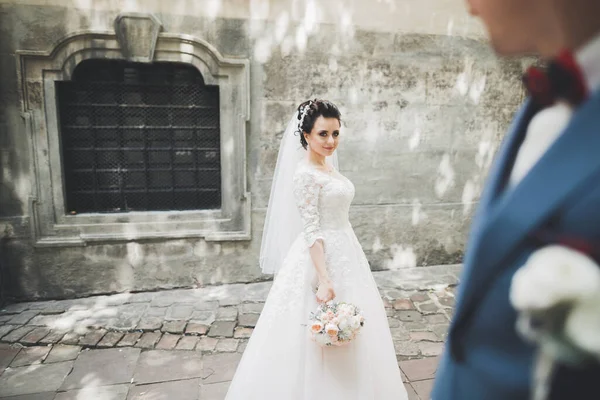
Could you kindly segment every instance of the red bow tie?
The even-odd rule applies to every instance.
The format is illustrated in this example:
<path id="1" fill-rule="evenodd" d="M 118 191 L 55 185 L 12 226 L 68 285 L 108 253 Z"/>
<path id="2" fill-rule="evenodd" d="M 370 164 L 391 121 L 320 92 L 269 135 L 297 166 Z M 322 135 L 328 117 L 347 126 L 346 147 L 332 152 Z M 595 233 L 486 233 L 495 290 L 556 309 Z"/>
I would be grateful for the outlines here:
<path id="1" fill-rule="evenodd" d="M 547 106 L 551 105 L 558 99 L 562 99 L 576 106 L 582 103 L 588 97 L 588 91 L 584 76 L 572 53 L 568 51 L 563 51 L 557 58 L 550 62 L 548 66 L 545 70 L 535 67 L 530 67 L 527 71 L 523 78 L 524 83 L 530 95 L 536 103 L 542 106 Z"/>

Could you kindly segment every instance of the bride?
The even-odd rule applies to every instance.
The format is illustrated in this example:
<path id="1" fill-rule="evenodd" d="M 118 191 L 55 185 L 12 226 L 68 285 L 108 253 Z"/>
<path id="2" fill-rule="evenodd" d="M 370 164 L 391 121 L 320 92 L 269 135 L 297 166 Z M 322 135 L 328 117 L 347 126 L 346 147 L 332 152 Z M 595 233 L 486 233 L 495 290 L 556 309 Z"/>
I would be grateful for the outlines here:
<path id="1" fill-rule="evenodd" d="M 354 195 L 354 185 L 336 170 L 337 159 L 335 154 L 340 138 L 340 112 L 333 103 L 322 100 L 312 100 L 301 104 L 284 133 L 280 148 L 264 230 L 260 261 L 263 272 L 277 274 L 262 313 L 241 360 L 227 394 L 226 400 L 406 400 L 407 394 L 402 382 L 385 310 L 367 260 L 349 222 L 349 208 Z M 310 313 L 316 310 L 318 303 L 335 299 L 357 305 L 367 321 L 357 337 L 344 347 L 321 347 L 310 339 L 307 325 Z"/>

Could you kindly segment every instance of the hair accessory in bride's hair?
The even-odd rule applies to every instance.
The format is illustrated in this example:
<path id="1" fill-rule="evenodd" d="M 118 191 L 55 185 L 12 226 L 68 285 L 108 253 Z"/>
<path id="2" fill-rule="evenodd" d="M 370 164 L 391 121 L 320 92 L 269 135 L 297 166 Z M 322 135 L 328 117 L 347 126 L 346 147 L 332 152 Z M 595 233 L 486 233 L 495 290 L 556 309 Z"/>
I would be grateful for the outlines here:
<path id="1" fill-rule="evenodd" d="M 304 120 L 304 119 L 308 113 L 308 112 L 314 101 L 313 100 L 309 100 L 307 104 L 303 107 L 301 112 L 298 124 L 298 130 L 301 134 L 302 132 L 302 127 Z"/>

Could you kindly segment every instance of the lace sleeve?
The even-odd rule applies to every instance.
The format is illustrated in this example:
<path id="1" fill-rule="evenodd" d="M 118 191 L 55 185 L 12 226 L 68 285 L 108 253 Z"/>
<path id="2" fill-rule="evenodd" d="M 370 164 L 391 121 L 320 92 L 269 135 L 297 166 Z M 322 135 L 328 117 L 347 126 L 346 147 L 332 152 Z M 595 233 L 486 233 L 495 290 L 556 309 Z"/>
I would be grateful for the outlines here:
<path id="1" fill-rule="evenodd" d="M 320 227 L 320 218 L 318 205 L 321 186 L 316 180 L 314 175 L 306 171 L 301 171 L 294 176 L 294 193 L 296 201 L 304 226 L 304 237 L 308 247 L 312 247 L 318 239 L 323 239 Z"/>

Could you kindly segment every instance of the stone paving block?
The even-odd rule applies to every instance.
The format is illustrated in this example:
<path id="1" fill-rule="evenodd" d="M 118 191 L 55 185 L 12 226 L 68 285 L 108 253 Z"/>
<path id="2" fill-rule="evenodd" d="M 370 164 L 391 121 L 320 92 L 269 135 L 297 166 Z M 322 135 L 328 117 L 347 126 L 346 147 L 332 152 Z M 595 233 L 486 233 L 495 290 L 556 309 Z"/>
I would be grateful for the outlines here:
<path id="1" fill-rule="evenodd" d="M 138 330 L 147 331 L 151 331 L 160 330 L 162 326 L 164 319 L 161 317 L 142 317 L 136 328 Z"/>
<path id="2" fill-rule="evenodd" d="M 396 328 L 391 328 L 390 331 L 392 335 L 392 338 L 396 341 L 402 341 L 409 340 L 409 333 L 403 326 Z"/>
<path id="3" fill-rule="evenodd" d="M 425 321 L 428 325 L 447 324 L 449 323 L 448 317 L 447 319 L 446 316 L 442 314 L 431 314 L 433 315 L 428 315 L 424 316 L 425 320 Z"/>
<path id="4" fill-rule="evenodd" d="M 412 387 L 413 387 L 420 399 L 429 399 L 431 398 L 431 394 L 433 387 L 434 381 L 432 378 L 431 380 L 427 380 L 415 382 L 411 382 Z"/>
<path id="5" fill-rule="evenodd" d="M 44 327 L 48 327 L 52 328 L 56 324 L 58 320 L 66 317 L 61 314 L 53 314 L 51 315 L 38 315 L 33 318 L 29 321 L 28 325 Z"/>
<path id="6" fill-rule="evenodd" d="M 141 350 L 133 348 L 116 348 L 114 349 L 101 349 L 82 352 L 75 361 L 73 366 L 73 370 L 61 387 L 62 391 L 85 388 L 129 383 L 132 379 Z"/>
<path id="7" fill-rule="evenodd" d="M 152 383 L 172 381 L 178 381 L 188 379 L 203 378 L 203 362 L 201 353 L 194 351 L 180 351 L 152 350 L 141 353 L 135 372 L 134 379 L 135 385 L 140 385 Z"/>
<path id="8" fill-rule="evenodd" d="M 194 310 L 199 311 L 215 311 L 217 310 L 219 306 L 219 302 L 217 301 L 203 301 L 199 302 L 196 302 L 193 304 Z"/>
<path id="9" fill-rule="evenodd" d="M 410 299 L 414 302 L 424 302 L 430 300 L 430 298 L 428 294 L 427 293 L 419 292 L 410 296 Z"/>
<path id="10" fill-rule="evenodd" d="M 408 310 L 404 311 L 399 311 L 395 314 L 397 318 L 401 321 L 408 322 L 417 322 L 422 321 L 423 318 L 421 314 L 417 311 L 411 311 Z"/>
<path id="11" fill-rule="evenodd" d="M 120 332 L 108 332 L 97 345 L 97 347 L 102 348 L 111 348 L 116 346 L 119 341 L 123 338 L 124 334 Z"/>
<path id="12" fill-rule="evenodd" d="M 198 342 L 196 349 L 197 351 L 210 352 L 214 351 L 218 342 L 218 339 L 214 338 L 206 337 L 201 337 Z"/>
<path id="13" fill-rule="evenodd" d="M 439 362 L 439 357 L 433 357 L 431 358 L 427 358 L 415 360 L 403 361 L 400 362 L 400 367 L 402 371 L 407 377 L 411 382 L 432 379 L 435 377 L 435 373 Z"/>
<path id="14" fill-rule="evenodd" d="M 419 349 L 416 344 L 409 341 L 395 341 L 394 344 L 396 351 L 396 356 L 407 357 L 414 357 L 419 355 Z"/>
<path id="15" fill-rule="evenodd" d="M 131 388 L 127 400 L 169 399 L 186 400 L 197 400 L 199 399 L 208 400 L 208 398 L 200 397 L 200 385 L 201 379 L 195 378 L 197 379 L 190 379 L 173 382 L 164 382 L 135 386 Z"/>
<path id="16" fill-rule="evenodd" d="M 51 346 L 35 346 L 33 347 L 26 347 L 21 350 L 15 358 L 10 365 L 12 369 L 13 368 L 26 366 L 34 364 L 41 364 L 47 356 L 51 349 Z"/>
<path id="17" fill-rule="evenodd" d="M 236 352 L 239 344 L 239 340 L 237 339 L 232 339 L 226 338 L 228 339 L 219 339 L 215 349 L 216 352 L 220 352 L 224 353 L 231 352 Z"/>
<path id="18" fill-rule="evenodd" d="M 245 351 L 249 340 L 243 339 L 241 341 L 240 339 L 240 344 L 238 346 L 237 352 L 241 354 Z"/>
<path id="19" fill-rule="evenodd" d="M 401 324 L 399 320 L 395 318 L 388 318 L 388 324 L 390 328 L 397 328 L 401 326 Z"/>
<path id="20" fill-rule="evenodd" d="M 5 323 L 14 317 L 12 314 L 7 314 L 5 315 L 0 315 L 0 324 L 4 324 Z"/>
<path id="21" fill-rule="evenodd" d="M 414 310 L 415 308 L 411 300 L 407 299 L 396 299 L 393 304 L 393 308 L 396 310 Z"/>
<path id="22" fill-rule="evenodd" d="M 250 337 L 253 332 L 253 328 L 241 327 L 239 326 L 235 328 L 234 334 L 234 338 L 239 339 L 243 339 L 250 338 Z"/>
<path id="23" fill-rule="evenodd" d="M 39 343 L 42 344 L 54 344 L 59 342 L 64 336 L 67 332 L 66 331 L 52 330 L 51 330 L 49 334 L 42 339 L 41 339 Z"/>
<path id="24" fill-rule="evenodd" d="M 210 326 L 216 319 L 216 312 L 214 311 L 194 311 L 191 318 L 190 322 L 196 323 L 198 324 Z"/>
<path id="25" fill-rule="evenodd" d="M 126 304 L 117 307 L 117 316 L 111 319 L 105 328 L 112 330 L 133 330 L 139 323 L 142 316 L 148 307 L 148 304 L 133 303 L 135 304 Z"/>
<path id="26" fill-rule="evenodd" d="M 45 392 L 43 393 L 39 393 L 22 395 L 6 397 L 3 397 L 2 400 L 53 400 L 56 394 L 55 392 Z"/>
<path id="27" fill-rule="evenodd" d="M 66 392 L 58 393 L 54 399 L 55 400 L 81 400 L 86 399 L 93 400 L 127 400 L 127 396 L 129 389 L 129 385 L 127 384 L 87 388 L 76 390 L 71 390 Z"/>
<path id="28" fill-rule="evenodd" d="M 380 293 L 381 298 L 382 296 L 382 301 L 384 305 L 384 308 L 392 308 L 393 306 L 391 301 Z"/>
<path id="29" fill-rule="evenodd" d="M 142 335 L 142 333 L 140 332 L 133 332 L 129 333 L 126 333 L 124 336 L 117 345 L 117 347 L 130 347 L 134 346 Z"/>
<path id="30" fill-rule="evenodd" d="M 211 327 L 208 333 L 208 336 L 213 337 L 233 337 L 233 333 L 235 326 L 235 322 L 217 321 Z"/>
<path id="31" fill-rule="evenodd" d="M 426 315 L 430 314 L 434 314 L 440 312 L 440 308 L 434 303 L 432 302 L 428 302 L 426 303 L 421 303 L 417 304 L 417 308 L 418 308 L 420 312 Z"/>
<path id="32" fill-rule="evenodd" d="M 432 331 L 442 340 L 446 340 L 449 328 L 449 324 L 443 324 L 439 325 L 435 325 L 431 326 Z"/>
<path id="33" fill-rule="evenodd" d="M 227 393 L 230 383 L 231 382 L 222 382 L 216 383 L 206 385 L 202 385 L 200 390 L 201 392 L 200 399 L 205 400 L 223 400 Z"/>
<path id="34" fill-rule="evenodd" d="M 246 289 L 245 293 L 243 297 L 243 301 L 251 303 L 254 302 L 265 302 L 273 282 L 261 282 L 252 285 L 248 285 Z"/>
<path id="35" fill-rule="evenodd" d="M 126 304 L 131 303 L 149 303 L 153 300 L 157 293 L 155 292 L 140 292 L 136 293 L 130 293 L 130 295 L 125 301 Z"/>
<path id="36" fill-rule="evenodd" d="M 2 338 L 8 334 L 15 329 L 16 329 L 19 327 L 15 325 L 2 325 L 4 326 L 0 326 L 0 338 Z"/>
<path id="37" fill-rule="evenodd" d="M 21 326 L 11 331 L 6 335 L 2 337 L 2 341 L 9 342 L 16 342 L 18 341 L 27 334 L 35 329 L 34 327 L 30 326 Z"/>
<path id="38" fill-rule="evenodd" d="M 168 308 L 165 318 L 168 321 L 172 321 L 189 320 L 192 316 L 194 309 L 193 305 L 176 304 Z"/>
<path id="39" fill-rule="evenodd" d="M 231 381 L 236 370 L 242 355 L 238 353 L 216 353 L 218 354 L 205 355 L 203 358 L 203 374 L 205 377 L 203 383 L 204 385 L 215 383 Z"/>
<path id="40" fill-rule="evenodd" d="M 255 327 L 260 315 L 258 314 L 243 314 L 239 316 L 238 321 L 238 325 L 244 327 Z"/>
<path id="41" fill-rule="evenodd" d="M 414 342 L 424 341 L 435 342 L 439 342 L 440 340 L 436 334 L 432 332 L 426 331 L 417 331 L 415 332 L 410 332 L 410 340 Z"/>
<path id="42" fill-rule="evenodd" d="M 260 314 L 262 311 L 264 307 L 264 303 L 243 303 L 245 304 L 241 304 L 238 308 L 240 314 Z"/>
<path id="43" fill-rule="evenodd" d="M 447 319 L 450 321 L 453 319 L 455 310 L 453 309 L 448 309 L 450 308 L 446 309 L 443 312 Z"/>
<path id="44" fill-rule="evenodd" d="M 44 364 L 8 369 L 0 376 L 0 398 L 3 397 L 49 392 L 54 392 L 58 390 L 73 367 L 73 361 L 50 364 Z"/>
<path id="45" fill-rule="evenodd" d="M 408 396 L 408 400 L 421 400 L 418 396 L 413 388 L 410 384 L 405 384 L 405 387 L 407 391 Z M 426 399 L 424 400 L 428 400 L 430 399 Z"/>
<path id="46" fill-rule="evenodd" d="M 179 334 L 183 333 L 188 322 L 184 321 L 165 321 L 162 326 L 161 331 L 175 334 Z"/>
<path id="47" fill-rule="evenodd" d="M 5 306 L 0 309 L 0 314 L 17 314 L 25 311 L 28 310 L 29 306 L 27 303 L 15 303 L 17 304 L 13 304 L 7 305 Z"/>
<path id="48" fill-rule="evenodd" d="M 177 343 L 176 348 L 178 350 L 194 350 L 198 342 L 199 338 L 195 336 L 185 336 L 180 338 L 179 342 Z"/>
<path id="49" fill-rule="evenodd" d="M 240 296 L 235 295 L 233 296 L 228 296 L 223 298 L 218 301 L 219 306 L 223 307 L 234 306 L 239 305 L 242 301 L 240 297 Z"/>
<path id="50" fill-rule="evenodd" d="M 0 343 L 0 373 L 7 367 L 8 367 L 13 360 L 19 352 L 21 348 L 8 344 L 4 343 Z"/>
<path id="51" fill-rule="evenodd" d="M 236 307 L 222 307 L 218 309 L 218 310 L 216 318 L 217 321 L 234 321 L 236 320 L 238 315 L 238 311 Z"/>
<path id="52" fill-rule="evenodd" d="M 100 341 L 104 336 L 106 334 L 106 330 L 102 329 L 98 329 L 100 330 L 93 330 L 89 332 L 79 340 L 79 345 L 89 347 L 95 347 Z"/>
<path id="53" fill-rule="evenodd" d="M 36 316 L 40 313 L 36 310 L 28 310 L 30 311 L 25 311 L 15 315 L 12 319 L 8 321 L 8 324 L 17 325 L 24 325 L 26 324 Z"/>
<path id="54" fill-rule="evenodd" d="M 181 290 L 171 290 L 167 291 L 157 292 L 154 297 L 150 303 L 150 307 L 167 307 L 179 303 L 193 303 L 195 300 L 191 294 L 191 290 L 187 289 Z"/>
<path id="55" fill-rule="evenodd" d="M 429 326 L 424 323 L 424 321 L 419 321 L 421 322 L 402 322 L 401 325 L 405 328 L 410 331 L 421 331 L 429 329 Z"/>
<path id="56" fill-rule="evenodd" d="M 446 297 L 444 298 L 440 298 L 438 299 L 440 303 L 441 304 L 446 307 L 450 307 L 451 308 L 455 306 L 455 298 L 453 297 Z"/>
<path id="57" fill-rule="evenodd" d="M 135 347 L 147 349 L 153 349 L 161 339 L 162 334 L 159 332 L 145 332 L 137 342 L 135 345 Z"/>
<path id="58" fill-rule="evenodd" d="M 61 344 L 68 345 L 78 345 L 81 337 L 80 335 L 74 332 L 67 332 L 63 337 L 60 342 Z"/>
<path id="59" fill-rule="evenodd" d="M 144 316 L 147 317 L 158 317 L 163 318 L 166 314 L 168 307 L 150 307 L 145 311 Z"/>
<path id="60" fill-rule="evenodd" d="M 440 342 L 418 342 L 417 345 L 420 351 L 423 356 L 438 356 L 442 354 L 444 347 L 444 343 Z"/>
<path id="61" fill-rule="evenodd" d="M 56 345 L 52 347 L 52 348 L 48 356 L 45 361 L 45 364 L 60 362 L 75 360 L 81 351 L 81 346 L 61 345 Z"/>
<path id="62" fill-rule="evenodd" d="M 187 324 L 186 328 L 185 333 L 189 335 L 204 335 L 208 332 L 209 326 L 192 322 L 191 322 Z"/>
<path id="63" fill-rule="evenodd" d="M 181 337 L 180 335 L 177 335 L 165 333 L 166 334 L 163 334 L 159 341 L 156 345 L 156 349 L 166 350 L 170 350 L 175 349 L 176 346 L 178 342 Z"/>
<path id="64" fill-rule="evenodd" d="M 65 304 L 61 302 L 57 302 L 50 304 L 40 310 L 40 314 L 45 315 L 53 315 L 60 314 L 64 313 L 67 309 L 66 304 Z"/>
<path id="65" fill-rule="evenodd" d="M 50 333 L 50 329 L 42 327 L 38 327 L 23 337 L 20 341 L 22 343 L 30 345 L 33 345 L 38 343 Z"/>

